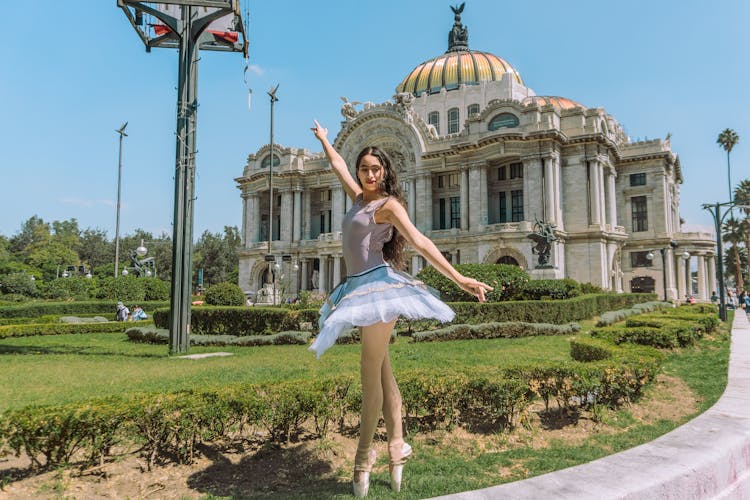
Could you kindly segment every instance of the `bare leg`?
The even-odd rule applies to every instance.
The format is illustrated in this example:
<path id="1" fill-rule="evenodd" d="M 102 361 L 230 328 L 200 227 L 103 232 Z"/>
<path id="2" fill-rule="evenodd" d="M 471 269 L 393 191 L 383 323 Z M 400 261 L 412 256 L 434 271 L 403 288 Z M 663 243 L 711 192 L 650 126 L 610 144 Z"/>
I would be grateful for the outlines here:
<path id="1" fill-rule="evenodd" d="M 384 404 L 384 388 L 388 387 L 389 414 L 393 400 L 393 396 L 390 381 L 387 385 L 383 383 L 384 378 L 383 371 L 388 355 L 389 342 L 395 320 L 388 323 L 379 323 L 362 328 L 361 371 L 361 379 L 363 395 L 359 442 L 355 458 L 355 471 L 369 471 L 373 465 L 369 462 L 369 452 L 380 414 Z M 393 387 L 395 387 L 395 382 L 388 363 L 388 375 L 387 380 L 393 380 Z M 394 417 L 390 413 L 386 418 L 386 422 L 391 421 L 388 425 L 393 426 Z M 399 407 L 399 427 L 400 425 L 400 405 Z"/>
<path id="2" fill-rule="evenodd" d="M 383 392 L 383 416 L 385 421 L 388 439 L 389 453 L 391 463 L 400 463 L 403 459 L 403 455 L 402 448 L 404 444 L 401 412 L 402 406 L 402 399 L 399 389 L 392 371 L 388 352 L 386 352 L 381 373 L 381 380 Z"/>

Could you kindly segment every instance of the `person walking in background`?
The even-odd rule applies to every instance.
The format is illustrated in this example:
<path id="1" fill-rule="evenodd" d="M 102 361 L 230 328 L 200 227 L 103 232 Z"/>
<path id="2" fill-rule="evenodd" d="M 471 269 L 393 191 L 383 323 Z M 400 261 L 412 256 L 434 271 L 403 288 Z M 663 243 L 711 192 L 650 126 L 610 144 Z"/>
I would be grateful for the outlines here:
<path id="1" fill-rule="evenodd" d="M 363 392 L 359 439 L 354 462 L 353 490 L 356 497 L 366 497 L 369 489 L 369 474 L 375 461 L 375 452 L 372 443 L 381 410 L 385 421 L 388 440 L 389 466 L 392 490 L 400 491 L 404 463 L 412 453 L 412 447 L 403 440 L 401 408 L 402 400 L 390 363 L 388 348 L 394 325 L 400 315 L 411 319 L 431 318 L 446 322 L 452 320 L 455 313 L 424 284 L 402 271 L 405 245 L 409 244 L 440 272 L 455 282 L 460 288 L 483 302 L 487 291 L 493 287 L 458 273 L 443 256 L 434 243 L 417 230 L 407 215 L 395 169 L 385 152 L 374 146 L 363 149 L 355 163 L 356 179 L 351 175 L 345 162 L 327 139 L 327 130 L 314 120 L 313 133 L 320 142 L 334 171 L 353 203 L 342 222 L 342 247 L 348 275 L 330 294 L 320 311 L 320 331 L 310 348 L 319 358 L 345 330 L 355 326 L 361 328 L 361 380 Z"/>

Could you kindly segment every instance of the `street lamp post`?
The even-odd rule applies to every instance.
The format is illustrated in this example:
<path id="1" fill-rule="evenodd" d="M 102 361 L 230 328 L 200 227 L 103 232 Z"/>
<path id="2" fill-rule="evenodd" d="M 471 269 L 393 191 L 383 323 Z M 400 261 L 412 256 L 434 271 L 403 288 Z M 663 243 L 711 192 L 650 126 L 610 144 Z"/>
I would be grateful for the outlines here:
<path id="1" fill-rule="evenodd" d="M 270 98 L 270 145 L 269 168 L 269 224 L 268 247 L 268 255 L 272 257 L 273 221 L 273 177 L 274 143 L 273 131 L 274 113 L 274 104 L 278 99 L 276 94 L 279 84 L 267 91 Z M 276 270 L 275 258 L 272 262 L 269 256 L 267 259 L 269 263 L 269 270 L 273 285 L 273 291 L 272 304 L 276 305 L 277 288 L 276 287 Z"/>
<path id="2" fill-rule="evenodd" d="M 116 218 L 115 250 L 115 263 L 114 276 L 117 277 L 119 269 L 119 241 L 120 219 L 121 197 L 121 183 L 122 161 L 122 153 L 123 137 L 128 135 L 124 131 L 128 123 L 127 121 L 116 131 L 119 135 L 119 151 L 118 170 L 117 193 Z"/>
<path id="3" fill-rule="evenodd" d="M 721 225 L 726 216 L 736 204 L 732 202 L 721 203 L 717 202 L 714 204 L 703 204 L 702 208 L 709 211 L 712 215 L 714 219 L 717 250 L 717 273 L 719 289 L 719 317 L 722 321 L 726 321 L 727 317 L 726 311 L 725 288 L 723 270 L 723 244 L 721 234 Z M 722 215 L 721 211 L 722 207 L 729 207 Z"/>

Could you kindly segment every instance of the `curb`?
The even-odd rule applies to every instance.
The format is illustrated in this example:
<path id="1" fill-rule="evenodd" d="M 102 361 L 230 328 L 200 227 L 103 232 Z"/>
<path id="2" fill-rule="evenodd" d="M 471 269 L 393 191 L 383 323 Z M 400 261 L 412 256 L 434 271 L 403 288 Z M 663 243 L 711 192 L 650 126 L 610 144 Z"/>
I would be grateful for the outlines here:
<path id="1" fill-rule="evenodd" d="M 732 329 L 727 388 L 715 405 L 696 418 L 651 442 L 581 465 L 527 479 L 483 489 L 442 496 L 435 498 L 456 500 L 511 499 L 535 499 L 546 498 L 580 500 L 625 499 L 665 499 L 686 500 L 750 498 L 750 322 L 745 314 L 735 313 Z"/>

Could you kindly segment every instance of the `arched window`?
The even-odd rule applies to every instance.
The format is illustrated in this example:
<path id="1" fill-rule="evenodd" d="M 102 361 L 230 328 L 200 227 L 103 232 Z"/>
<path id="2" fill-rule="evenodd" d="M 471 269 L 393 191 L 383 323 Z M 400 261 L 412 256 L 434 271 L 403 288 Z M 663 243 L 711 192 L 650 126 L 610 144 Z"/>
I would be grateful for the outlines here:
<path id="1" fill-rule="evenodd" d="M 264 157 L 261 163 L 261 169 L 264 169 L 269 167 L 270 159 L 270 155 L 266 155 L 268 156 Z M 273 166 L 275 167 L 279 166 L 280 162 L 278 155 L 274 154 L 273 157 Z"/>
<path id="2" fill-rule="evenodd" d="M 489 122 L 488 129 L 491 131 L 497 130 L 501 128 L 516 128 L 519 124 L 519 119 L 514 115 L 510 113 L 501 113 L 492 118 L 493 119 Z"/>
<path id="3" fill-rule="evenodd" d="M 518 268 L 519 264 L 518 261 L 513 257 L 508 255 L 499 258 L 496 262 L 496 264 L 503 264 L 517 266 Z"/>
<path id="4" fill-rule="evenodd" d="M 428 114 L 428 124 L 432 125 L 435 127 L 438 134 L 440 133 L 439 120 L 439 114 L 437 111 L 433 111 Z"/>
<path id="5" fill-rule="evenodd" d="M 468 106 L 467 111 L 467 116 L 470 117 L 473 115 L 481 113 L 480 112 L 480 105 L 478 104 L 472 104 Z"/>
<path id="6" fill-rule="evenodd" d="M 459 132 L 459 108 L 452 108 L 448 110 L 448 133 L 450 134 Z"/>

